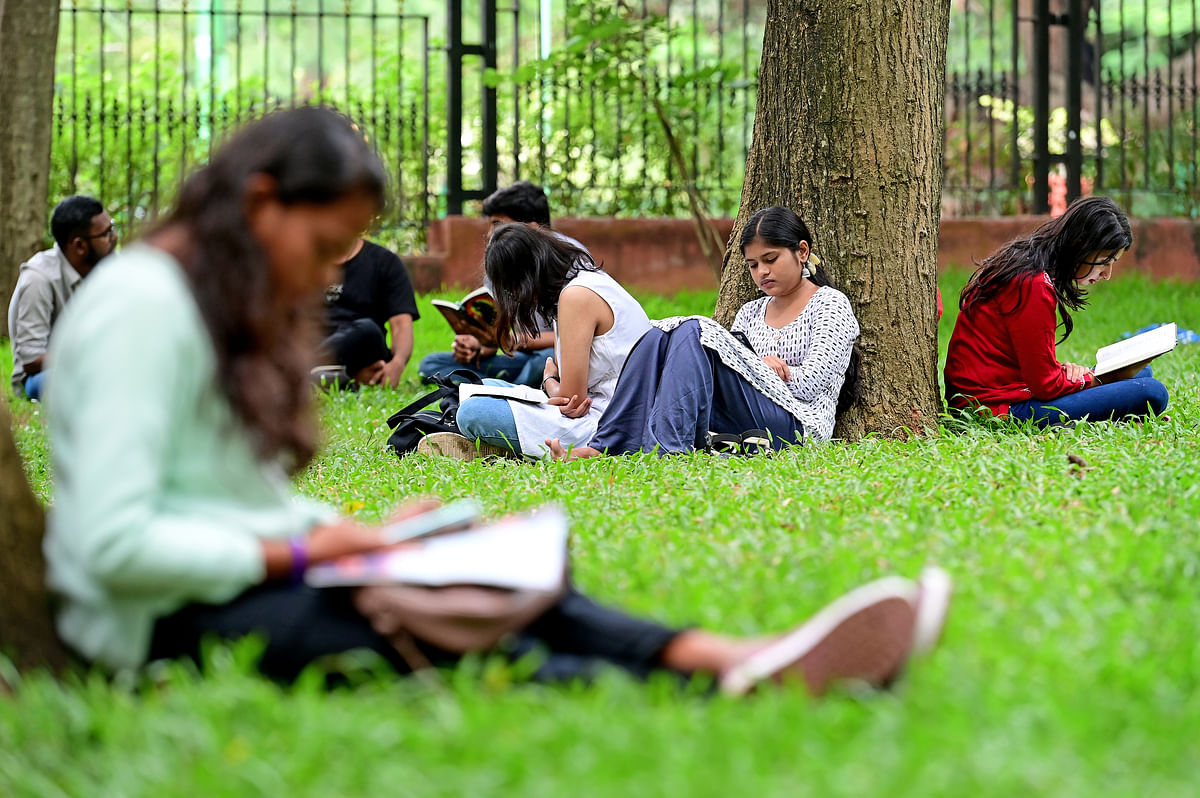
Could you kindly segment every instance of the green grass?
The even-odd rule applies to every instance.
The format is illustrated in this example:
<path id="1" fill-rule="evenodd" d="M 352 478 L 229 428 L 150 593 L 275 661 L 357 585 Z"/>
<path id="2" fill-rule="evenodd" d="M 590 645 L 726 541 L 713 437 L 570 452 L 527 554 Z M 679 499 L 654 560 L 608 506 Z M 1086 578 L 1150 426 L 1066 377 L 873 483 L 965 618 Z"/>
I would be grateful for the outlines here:
<path id="1" fill-rule="evenodd" d="M 981 423 L 912 440 L 814 446 L 763 459 L 621 457 L 569 464 L 466 463 L 389 455 L 383 419 L 418 388 L 322 398 L 328 446 L 299 482 L 300 489 L 366 519 L 379 519 L 396 503 L 415 496 L 479 496 L 493 515 L 559 501 L 572 515 L 576 581 L 598 598 L 675 623 L 752 634 L 788 627 L 849 587 L 886 572 L 914 574 L 929 561 L 949 568 L 958 588 L 942 646 L 892 694 L 811 701 L 797 690 L 766 690 L 747 700 L 710 699 L 660 683 L 642 687 L 616 677 L 588 689 L 521 685 L 494 663 L 467 662 L 438 686 L 365 675 L 357 689 L 324 693 L 311 681 L 285 691 L 249 674 L 250 647 L 217 651 L 203 680 L 180 665 L 166 669 L 152 689 L 86 676 L 62 684 L 34 676 L 0 704 L 0 795 L 518 795 L 522 796 L 1194 795 L 1200 750 L 1200 562 L 1196 438 L 1200 404 L 1200 346 L 1186 346 L 1156 362 L 1156 371 L 1172 391 L 1171 421 L 1134 425 L 1095 424 L 1055 433 Z M 1126 276 L 1097 290 L 1060 356 L 1080 363 L 1125 331 L 1160 319 L 1200 328 L 1200 285 L 1155 284 Z M 36 486 L 46 496 L 46 449 L 37 410 L 21 405 L 18 436 Z M 651 316 L 708 311 L 714 297 L 704 294 L 649 303 Z M 446 326 L 435 319 L 417 325 L 419 355 L 446 344 Z M 943 354 L 962 273 L 942 281 L 949 315 L 942 323 Z M 1082 455 L 1092 467 L 1080 478 L 1069 475 L 1067 453 Z"/>

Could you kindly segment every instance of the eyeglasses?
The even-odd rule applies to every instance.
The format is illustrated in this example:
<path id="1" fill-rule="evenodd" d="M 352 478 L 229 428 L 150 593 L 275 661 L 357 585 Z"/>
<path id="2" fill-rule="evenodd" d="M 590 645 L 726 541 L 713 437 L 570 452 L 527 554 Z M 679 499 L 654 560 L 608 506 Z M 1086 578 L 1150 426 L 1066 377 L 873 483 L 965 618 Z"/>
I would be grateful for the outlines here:
<path id="1" fill-rule="evenodd" d="M 103 238 L 116 239 L 116 233 L 114 224 L 110 224 L 105 230 L 97 234 L 82 236 L 82 238 L 89 240 L 99 238 Z"/>
<path id="2" fill-rule="evenodd" d="M 1115 253 L 1102 260 L 1098 261 L 1081 261 L 1080 265 L 1103 267 L 1114 263 L 1118 256 L 1118 253 Z"/>

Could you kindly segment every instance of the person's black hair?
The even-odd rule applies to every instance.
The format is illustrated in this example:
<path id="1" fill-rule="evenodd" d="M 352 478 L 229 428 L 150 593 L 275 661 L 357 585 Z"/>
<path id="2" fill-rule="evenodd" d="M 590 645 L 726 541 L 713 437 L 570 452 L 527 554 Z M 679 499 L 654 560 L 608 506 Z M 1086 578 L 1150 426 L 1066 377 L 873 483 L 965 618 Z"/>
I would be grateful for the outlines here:
<path id="1" fill-rule="evenodd" d="M 508 186 L 498 190 L 485 199 L 482 206 L 483 216 L 504 215 L 516 222 L 534 223 L 547 228 L 552 227 L 548 199 L 542 186 L 526 181 L 518 181 Z"/>
<path id="2" fill-rule="evenodd" d="M 310 308 L 298 308 L 286 302 L 276 290 L 266 254 L 252 233 L 247 215 L 246 191 L 250 179 L 263 175 L 273 179 L 276 198 L 285 205 L 306 204 L 327 205 L 356 194 L 366 195 L 382 210 L 387 176 L 379 158 L 350 120 L 327 108 L 302 107 L 269 114 L 237 132 L 215 152 L 208 164 L 187 178 L 171 211 L 158 228 L 183 228 L 190 243 L 182 260 L 196 300 L 214 342 L 218 385 L 237 417 L 254 437 L 259 456 L 265 460 L 285 456 L 292 471 L 303 467 L 315 453 L 317 430 L 312 413 L 309 373 L 314 357 L 316 332 Z"/>
<path id="3" fill-rule="evenodd" d="M 781 206 L 773 206 L 756 211 L 747 222 L 740 238 L 740 248 L 742 253 L 756 238 L 772 246 L 785 248 L 792 252 L 798 251 L 802 243 L 808 245 L 810 252 L 812 248 L 812 236 L 807 226 L 798 214 L 789 208 Z M 850 358 L 837 402 L 836 413 L 840 415 L 861 400 L 861 353 L 856 342 L 852 348 Z M 810 280 L 818 286 L 837 288 L 821 263 L 812 264 L 810 260 L 811 273 Z"/>
<path id="4" fill-rule="evenodd" d="M 540 318 L 549 321 L 557 319 L 559 293 L 581 271 L 595 271 L 599 268 L 587 251 L 550 231 L 520 223 L 509 223 L 495 227 L 489 240 L 484 257 L 485 272 L 493 288 L 499 314 L 499 330 L 525 333 L 533 337 L 540 331 Z"/>
<path id="5" fill-rule="evenodd" d="M 76 195 L 65 198 L 56 205 L 51 216 L 51 232 L 54 239 L 61 249 L 65 250 L 73 238 L 90 236 L 92 223 L 95 217 L 104 213 L 104 206 L 96 199 L 90 196 Z"/>
<path id="6" fill-rule="evenodd" d="M 1089 265 L 1084 259 L 1097 253 L 1118 252 L 1130 248 L 1133 238 L 1128 219 L 1117 204 L 1108 197 L 1080 198 L 1072 203 L 1061 216 L 1045 223 L 1029 236 L 1012 241 L 981 262 L 960 295 L 960 309 L 964 311 L 988 301 L 1014 281 L 1020 282 L 1016 304 L 1003 313 L 1012 313 L 1024 302 L 1028 279 L 1046 273 L 1052 283 L 1064 330 L 1060 343 L 1072 333 L 1073 323 L 1069 310 L 1078 310 L 1087 305 L 1086 291 L 1075 282 L 1076 275 L 1082 266 Z"/>

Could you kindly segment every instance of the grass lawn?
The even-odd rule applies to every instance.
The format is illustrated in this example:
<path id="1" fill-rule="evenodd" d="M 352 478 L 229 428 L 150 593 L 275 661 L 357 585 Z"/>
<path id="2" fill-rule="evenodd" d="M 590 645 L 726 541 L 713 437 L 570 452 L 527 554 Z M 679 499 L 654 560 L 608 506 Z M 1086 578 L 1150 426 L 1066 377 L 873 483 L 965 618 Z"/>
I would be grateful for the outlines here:
<path id="1" fill-rule="evenodd" d="M 574 519 L 573 556 L 578 584 L 598 598 L 674 623 L 752 634 L 787 628 L 845 590 L 884 573 L 916 574 L 927 561 L 941 563 L 956 579 L 957 592 L 942 646 L 891 694 L 810 701 L 799 689 L 767 689 L 746 700 L 712 699 L 659 682 L 644 686 L 615 677 L 590 688 L 513 685 L 515 674 L 493 662 L 468 662 L 435 686 L 364 674 L 361 686 L 325 694 L 310 681 L 285 691 L 249 674 L 250 646 L 215 652 L 205 679 L 174 665 L 152 689 L 83 675 L 65 684 L 34 676 L 12 698 L 0 699 L 0 794 L 17 796 L 366 795 L 672 796 L 989 795 L 1194 795 L 1200 758 L 1200 490 L 1196 442 L 1200 411 L 1200 346 L 1191 344 L 1157 361 L 1156 372 L 1172 392 L 1171 420 L 1137 424 L 1094 424 L 1056 433 L 981 424 L 911 440 L 813 446 L 762 459 L 630 457 L 565 464 L 474 463 L 393 456 L 385 450 L 385 417 L 419 389 L 414 380 L 400 393 L 373 390 L 322 399 L 327 445 L 298 488 L 364 519 L 379 519 L 396 503 L 417 495 L 478 496 L 493 515 L 559 501 Z M 1059 356 L 1082 364 L 1123 332 L 1160 320 L 1200 329 L 1200 285 L 1153 284 L 1127 275 L 1099 287 Z M 17 404 L 18 439 L 39 492 L 48 499 L 46 445 L 37 409 Z M 712 294 L 647 300 L 650 316 L 711 310 Z M 431 313 L 418 325 L 417 356 L 447 344 L 447 327 Z M 944 277 L 943 354 L 963 273 Z M 1079 479 L 1068 471 L 1067 453 L 1083 456 L 1092 467 Z"/>

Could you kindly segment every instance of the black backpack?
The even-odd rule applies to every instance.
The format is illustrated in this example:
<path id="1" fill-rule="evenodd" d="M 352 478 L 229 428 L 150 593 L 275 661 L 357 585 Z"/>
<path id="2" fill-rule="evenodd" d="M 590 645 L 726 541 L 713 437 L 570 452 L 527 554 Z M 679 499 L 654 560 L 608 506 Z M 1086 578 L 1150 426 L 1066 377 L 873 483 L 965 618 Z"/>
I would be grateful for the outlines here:
<path id="1" fill-rule="evenodd" d="M 456 415 L 459 405 L 459 385 L 465 383 L 481 384 L 481 380 L 478 375 L 471 371 L 460 369 L 445 375 L 430 377 L 430 382 L 436 386 L 434 390 L 410 403 L 391 416 L 387 422 L 392 431 L 387 444 L 401 457 L 416 450 L 419 441 L 427 435 L 439 432 L 448 432 L 460 434 L 456 422 Z M 436 403 L 438 409 L 425 409 Z"/>

